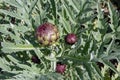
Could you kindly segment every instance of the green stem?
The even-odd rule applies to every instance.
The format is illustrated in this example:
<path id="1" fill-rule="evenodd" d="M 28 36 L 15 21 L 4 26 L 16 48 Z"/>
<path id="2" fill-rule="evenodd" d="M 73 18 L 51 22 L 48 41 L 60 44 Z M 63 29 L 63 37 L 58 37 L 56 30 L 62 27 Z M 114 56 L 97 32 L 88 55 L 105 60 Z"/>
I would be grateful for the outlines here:
<path id="1" fill-rule="evenodd" d="M 56 54 L 54 50 L 54 46 L 52 46 L 51 50 L 52 48 L 51 55 L 50 56 L 52 60 L 51 61 L 51 71 L 54 72 L 55 72 L 56 68 L 56 56 L 55 58 Z"/>

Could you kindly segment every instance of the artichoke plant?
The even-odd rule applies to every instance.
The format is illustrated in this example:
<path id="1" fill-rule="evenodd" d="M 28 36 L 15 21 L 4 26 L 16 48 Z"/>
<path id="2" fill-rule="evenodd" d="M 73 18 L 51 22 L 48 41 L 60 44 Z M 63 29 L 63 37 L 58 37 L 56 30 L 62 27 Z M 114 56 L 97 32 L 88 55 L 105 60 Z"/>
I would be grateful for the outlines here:
<path id="1" fill-rule="evenodd" d="M 120 80 L 120 52 L 120 34 L 119 36 L 120 30 L 120 14 L 117 8 L 114 7 L 110 0 L 0 0 L 0 80 Z"/>

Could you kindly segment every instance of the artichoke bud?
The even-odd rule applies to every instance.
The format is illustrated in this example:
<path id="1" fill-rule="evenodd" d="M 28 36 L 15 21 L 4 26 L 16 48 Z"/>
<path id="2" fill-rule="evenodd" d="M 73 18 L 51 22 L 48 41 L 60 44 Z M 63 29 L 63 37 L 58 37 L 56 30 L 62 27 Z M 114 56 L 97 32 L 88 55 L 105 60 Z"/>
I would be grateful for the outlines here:
<path id="1" fill-rule="evenodd" d="M 42 24 L 37 28 L 36 32 L 36 36 L 40 44 L 45 45 L 50 45 L 57 41 L 59 37 L 59 33 L 57 28 L 54 24 L 46 22 L 47 23 Z"/>
<path id="2" fill-rule="evenodd" d="M 69 34 L 67 34 L 67 36 L 65 38 L 66 43 L 71 44 L 71 45 L 77 42 L 77 36 L 75 34 L 71 33 Z"/>

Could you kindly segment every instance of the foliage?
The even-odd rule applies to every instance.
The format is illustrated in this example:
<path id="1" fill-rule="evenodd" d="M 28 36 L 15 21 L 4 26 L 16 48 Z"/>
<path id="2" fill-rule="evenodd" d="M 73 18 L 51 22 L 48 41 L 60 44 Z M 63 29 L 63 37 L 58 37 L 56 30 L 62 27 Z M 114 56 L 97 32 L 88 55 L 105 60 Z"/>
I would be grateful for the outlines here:
<path id="1" fill-rule="evenodd" d="M 1 43 L 0 48 L 1 49 L 0 54 L 0 66 L 1 70 L 0 79 L 13 80 L 70 80 L 106 80 L 110 78 L 114 80 L 119 80 L 119 76 L 120 72 L 119 68 L 120 66 L 119 59 L 120 61 L 120 35 L 119 37 L 120 30 L 120 26 L 119 21 L 120 17 L 119 12 L 115 9 L 110 1 L 94 0 L 1 0 L 0 15 L 0 39 Z M 35 32 L 37 27 L 44 22 L 49 22 L 54 24 L 58 27 L 60 35 L 59 41 L 55 45 L 51 46 L 43 46 L 39 44 L 35 36 Z M 71 45 L 66 44 L 64 38 L 68 33 L 73 33 L 77 35 L 78 40 L 75 44 Z M 65 64 L 67 68 L 63 75 L 55 72 L 56 62 L 61 62 Z M 31 57 L 34 55 L 37 55 L 41 62 L 40 64 L 36 64 L 31 61 Z M 101 6 L 101 3 L 105 3 L 110 13 L 106 16 Z M 115 59 L 119 62 L 118 63 L 117 68 L 109 61 Z M 112 70 L 114 74 L 111 78 L 108 70 Z M 103 67 L 97 64 L 98 62 L 102 63 L 105 66 Z"/>

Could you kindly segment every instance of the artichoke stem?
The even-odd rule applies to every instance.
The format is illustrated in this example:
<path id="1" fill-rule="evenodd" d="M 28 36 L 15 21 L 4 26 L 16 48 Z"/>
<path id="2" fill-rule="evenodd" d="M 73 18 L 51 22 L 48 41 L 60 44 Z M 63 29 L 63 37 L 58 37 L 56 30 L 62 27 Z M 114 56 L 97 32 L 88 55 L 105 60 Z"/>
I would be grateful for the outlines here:
<path id="1" fill-rule="evenodd" d="M 55 49 L 53 45 L 51 48 L 52 50 L 50 56 L 52 60 L 51 61 L 51 71 L 54 72 L 56 71 L 56 57 L 55 56 L 56 54 L 54 50 Z"/>
<path id="2" fill-rule="evenodd" d="M 51 61 L 51 68 L 52 72 L 55 72 L 56 70 L 56 61 Z"/>

